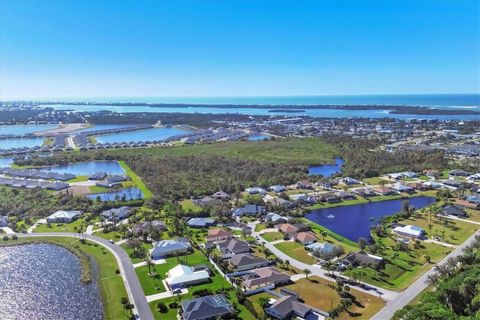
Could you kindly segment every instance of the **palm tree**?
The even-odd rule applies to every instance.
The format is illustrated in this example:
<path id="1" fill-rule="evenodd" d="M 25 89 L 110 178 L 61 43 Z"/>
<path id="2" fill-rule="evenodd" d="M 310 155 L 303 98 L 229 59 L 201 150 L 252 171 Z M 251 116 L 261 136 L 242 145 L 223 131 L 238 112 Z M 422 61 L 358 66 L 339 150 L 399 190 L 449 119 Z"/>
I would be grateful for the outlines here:
<path id="1" fill-rule="evenodd" d="M 325 237 L 326 238 L 328 234 L 327 233 L 324 229 L 321 233 L 322 239 L 324 241 L 325 241 Z"/>
<path id="2" fill-rule="evenodd" d="M 308 278 L 308 277 L 311 273 L 312 272 L 308 269 L 304 269 L 303 272 L 305 275 L 307 280 Z"/>

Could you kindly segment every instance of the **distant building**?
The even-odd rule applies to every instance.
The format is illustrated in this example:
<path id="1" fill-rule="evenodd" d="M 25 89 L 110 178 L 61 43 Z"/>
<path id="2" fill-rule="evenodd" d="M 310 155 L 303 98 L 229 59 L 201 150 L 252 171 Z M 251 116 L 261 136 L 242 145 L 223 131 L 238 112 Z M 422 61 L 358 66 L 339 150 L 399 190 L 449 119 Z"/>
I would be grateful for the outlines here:
<path id="1" fill-rule="evenodd" d="M 267 287 L 273 288 L 279 285 L 286 284 L 290 282 L 290 276 L 277 270 L 276 268 L 270 267 L 264 267 L 266 268 L 255 269 L 250 273 L 243 276 L 243 285 L 246 290 L 255 290 L 260 288 Z"/>
<path id="2" fill-rule="evenodd" d="M 258 194 L 263 195 L 267 194 L 267 191 L 265 189 L 258 187 L 251 187 L 253 188 L 248 188 L 244 190 L 251 195 L 253 195 Z"/>
<path id="3" fill-rule="evenodd" d="M 152 230 L 162 232 L 167 230 L 167 228 L 163 222 L 159 220 L 155 220 L 151 221 L 145 221 L 141 223 L 138 224 L 134 229 L 134 233 L 136 234 L 140 234 L 144 232 L 149 232 Z"/>
<path id="4" fill-rule="evenodd" d="M 382 268 L 385 264 L 385 260 L 381 257 L 369 254 L 362 252 L 350 252 L 345 258 L 346 261 L 351 264 L 355 266 L 359 265 L 366 266 L 371 266 L 377 268 Z"/>
<path id="5" fill-rule="evenodd" d="M 89 180 L 97 180 L 97 181 L 105 179 L 106 175 L 107 176 L 105 172 L 98 172 L 93 174 L 88 177 Z"/>
<path id="6" fill-rule="evenodd" d="M 218 205 L 223 201 L 219 199 L 209 196 L 205 196 L 205 197 L 197 199 L 193 199 L 192 201 L 194 205 L 202 207 L 214 206 Z"/>
<path id="7" fill-rule="evenodd" d="M 308 245 L 313 243 L 317 241 L 317 237 L 316 237 L 315 233 L 314 233 L 310 231 L 304 231 L 306 232 L 301 232 L 297 233 L 294 237 L 295 241 L 296 241 L 304 245 Z"/>
<path id="8" fill-rule="evenodd" d="M 253 204 L 250 204 L 233 210 L 233 216 L 241 217 L 242 216 L 252 216 L 262 214 L 266 211 L 264 206 L 260 206 Z"/>
<path id="9" fill-rule="evenodd" d="M 82 213 L 82 211 L 68 211 L 60 210 L 56 212 L 47 217 L 46 219 L 48 223 L 69 223 L 79 218 Z"/>
<path id="10" fill-rule="evenodd" d="M 286 187 L 282 185 L 276 185 L 269 187 L 270 190 L 276 193 L 280 193 L 286 191 Z"/>
<path id="11" fill-rule="evenodd" d="M 206 241 L 208 242 L 223 241 L 228 239 L 233 238 L 233 234 L 230 231 L 222 229 L 209 229 L 206 237 Z"/>
<path id="12" fill-rule="evenodd" d="M 467 216 L 466 212 L 464 210 L 457 206 L 453 205 L 448 205 L 444 207 L 443 206 L 442 211 L 443 215 L 447 215 L 454 216 L 462 218 L 466 218 Z"/>
<path id="13" fill-rule="evenodd" d="M 285 223 L 289 221 L 290 220 L 286 217 L 280 216 L 279 214 L 275 213 L 269 213 L 265 215 L 264 220 L 265 222 L 270 223 L 274 225 L 281 223 Z"/>
<path id="14" fill-rule="evenodd" d="M 222 318 L 227 316 L 233 314 L 234 310 L 233 306 L 229 302 L 224 295 L 210 295 L 188 300 L 183 300 L 181 303 L 182 311 L 182 318 L 185 320 L 213 320 Z"/>
<path id="15" fill-rule="evenodd" d="M 223 241 L 217 244 L 218 248 L 224 255 L 225 256 L 232 256 L 236 254 L 245 253 L 250 251 L 250 247 L 248 243 L 244 241 L 238 240 L 234 238 Z"/>

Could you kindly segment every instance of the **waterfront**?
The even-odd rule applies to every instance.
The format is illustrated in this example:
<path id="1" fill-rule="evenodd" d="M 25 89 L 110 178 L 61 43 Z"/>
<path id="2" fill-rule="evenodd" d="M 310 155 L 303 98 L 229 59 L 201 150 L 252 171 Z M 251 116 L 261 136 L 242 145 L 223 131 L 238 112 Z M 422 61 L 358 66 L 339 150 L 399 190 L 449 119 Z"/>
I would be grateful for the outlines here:
<path id="1" fill-rule="evenodd" d="M 50 171 L 63 174 L 64 173 L 68 173 L 73 174 L 79 176 L 84 176 L 103 172 L 109 175 L 114 175 L 125 174 L 125 172 L 117 161 L 109 160 L 102 160 L 98 161 L 93 161 L 73 163 L 65 165 L 58 165 L 56 166 L 42 167 L 37 170 L 46 171 Z"/>
<path id="2" fill-rule="evenodd" d="M 35 133 L 47 130 L 50 130 L 58 127 L 58 125 L 54 124 L 32 124 L 28 125 L 0 125 L 0 135 L 22 135 Z"/>
<path id="3" fill-rule="evenodd" d="M 167 128 L 164 127 L 160 128 L 153 128 L 144 130 L 130 131 L 112 134 L 99 135 L 94 137 L 98 143 L 113 143 L 132 142 L 136 142 L 158 140 L 163 140 L 167 138 L 172 136 L 190 133 L 190 131 L 180 129 L 176 128 Z"/>
<path id="4" fill-rule="evenodd" d="M 23 148 L 25 147 L 30 148 L 43 145 L 44 139 L 40 137 L 35 137 L 31 138 L 26 138 L 4 139 L 0 139 L 0 149 L 4 149 Z"/>
<path id="5" fill-rule="evenodd" d="M 345 162 L 342 158 L 336 156 L 335 160 L 335 164 L 328 164 L 317 166 L 310 166 L 308 170 L 308 174 L 313 176 L 318 175 L 328 178 L 340 172 L 341 172 L 342 167 Z"/>
<path id="6" fill-rule="evenodd" d="M 361 237 L 368 239 L 370 238 L 370 230 L 377 222 L 382 217 L 392 215 L 400 211 L 402 199 L 392 200 L 345 206 L 313 210 L 305 215 L 306 218 L 346 238 L 356 242 Z M 410 205 L 418 209 L 425 207 L 435 202 L 435 198 L 431 197 L 421 196 L 408 199 Z"/>
<path id="7" fill-rule="evenodd" d="M 5 247 L 0 247 L 0 319 L 5 320 L 30 319 L 61 319 L 65 320 L 86 319 L 103 319 L 103 309 L 98 288 L 95 282 L 85 285 L 80 282 L 81 265 L 77 257 L 64 248 L 49 244 L 34 244 L 28 245 Z"/>

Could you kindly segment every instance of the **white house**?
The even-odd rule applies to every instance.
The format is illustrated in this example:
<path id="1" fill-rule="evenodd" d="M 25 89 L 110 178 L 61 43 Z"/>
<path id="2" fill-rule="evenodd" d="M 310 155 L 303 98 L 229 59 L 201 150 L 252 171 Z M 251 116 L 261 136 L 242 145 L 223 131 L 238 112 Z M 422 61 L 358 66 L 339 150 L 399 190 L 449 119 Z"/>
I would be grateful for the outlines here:
<path id="1" fill-rule="evenodd" d="M 48 223 L 69 223 L 77 219 L 82 213 L 82 211 L 69 211 L 59 210 L 47 217 L 46 219 Z"/>
<path id="2" fill-rule="evenodd" d="M 418 238 L 422 237 L 425 233 L 424 229 L 420 227 L 411 225 L 407 225 L 405 226 L 401 226 L 395 227 L 392 231 L 392 232 L 401 236 L 409 237 L 414 238 Z"/>
<path id="3" fill-rule="evenodd" d="M 180 264 L 173 268 L 168 272 L 168 276 L 165 281 L 171 289 L 181 288 L 202 283 L 208 282 L 210 277 L 208 269 L 204 268 L 197 269 L 197 268 L 184 265 Z"/>

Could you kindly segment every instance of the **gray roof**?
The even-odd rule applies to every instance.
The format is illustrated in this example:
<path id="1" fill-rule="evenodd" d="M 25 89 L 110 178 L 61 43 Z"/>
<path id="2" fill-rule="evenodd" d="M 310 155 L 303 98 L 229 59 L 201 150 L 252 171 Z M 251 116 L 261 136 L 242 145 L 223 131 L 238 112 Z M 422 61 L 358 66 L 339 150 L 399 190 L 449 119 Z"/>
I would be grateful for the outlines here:
<path id="1" fill-rule="evenodd" d="M 250 253 L 244 253 L 242 254 L 237 254 L 233 256 L 230 260 L 231 263 L 237 267 L 253 264 L 265 262 L 269 262 L 264 258 L 258 257 Z"/>
<path id="2" fill-rule="evenodd" d="M 174 253 L 178 251 L 184 251 L 190 249 L 191 247 L 190 243 L 185 239 L 184 238 L 180 238 L 176 240 L 171 239 L 165 240 L 160 241 L 155 243 L 153 248 L 152 251 L 152 255 L 165 255 Z"/>
<path id="3" fill-rule="evenodd" d="M 132 211 L 131 207 L 125 206 L 121 206 L 123 207 L 109 209 L 104 211 L 100 214 L 101 216 L 107 219 L 122 220 L 131 215 Z"/>
<path id="4" fill-rule="evenodd" d="M 192 320 L 214 318 L 232 313 L 233 308 L 229 302 L 223 294 L 218 295 L 211 295 L 189 300 L 185 300 L 181 302 L 183 313 L 183 318 L 186 320 Z"/>
<path id="5" fill-rule="evenodd" d="M 234 238 L 221 242 L 218 243 L 219 249 L 224 253 L 233 253 L 233 254 L 246 252 L 250 250 L 250 246 L 247 242 L 238 240 Z"/>
<path id="6" fill-rule="evenodd" d="M 188 226 L 204 227 L 210 225 L 214 224 L 216 220 L 212 218 L 191 218 L 187 223 Z"/>

